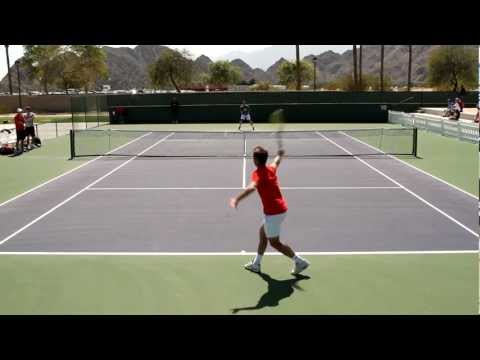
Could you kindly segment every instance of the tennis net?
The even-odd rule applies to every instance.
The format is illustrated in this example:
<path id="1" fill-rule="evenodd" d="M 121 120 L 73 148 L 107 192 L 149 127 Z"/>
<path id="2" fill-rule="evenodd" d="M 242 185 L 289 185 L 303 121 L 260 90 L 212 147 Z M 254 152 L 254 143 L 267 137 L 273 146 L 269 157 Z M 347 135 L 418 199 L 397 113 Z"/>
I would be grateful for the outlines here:
<path id="1" fill-rule="evenodd" d="M 225 158 L 250 156 L 254 147 L 260 145 L 274 154 L 278 148 L 277 136 L 280 134 L 287 157 L 317 157 L 383 155 L 416 155 L 417 143 L 417 133 L 415 128 L 381 128 L 375 129 L 300 131 L 283 131 L 279 133 L 271 131 L 241 132 L 225 131 L 221 132 L 201 131 L 150 131 L 103 129 L 73 130 L 70 132 L 71 148 L 71 157 L 94 156 L 126 156 L 149 157 L 216 157 Z"/>

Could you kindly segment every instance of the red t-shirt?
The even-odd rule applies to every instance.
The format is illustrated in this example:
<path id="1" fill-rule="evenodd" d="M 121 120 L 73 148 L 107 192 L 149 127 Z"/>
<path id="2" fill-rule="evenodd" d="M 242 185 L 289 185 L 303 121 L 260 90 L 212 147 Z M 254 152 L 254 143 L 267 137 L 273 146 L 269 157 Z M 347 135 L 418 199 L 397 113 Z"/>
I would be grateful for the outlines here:
<path id="1" fill-rule="evenodd" d="M 25 122 L 24 117 L 22 113 L 17 113 L 14 118 L 16 129 L 16 131 L 22 131 L 24 130 L 24 126 Z"/>
<path id="2" fill-rule="evenodd" d="M 261 199 L 264 209 L 264 213 L 267 215 L 275 215 L 283 213 L 288 210 L 287 203 L 281 193 L 276 172 L 277 168 L 273 166 L 266 166 L 262 167 L 259 167 L 251 173 L 251 180 L 257 183 L 257 190 Z"/>

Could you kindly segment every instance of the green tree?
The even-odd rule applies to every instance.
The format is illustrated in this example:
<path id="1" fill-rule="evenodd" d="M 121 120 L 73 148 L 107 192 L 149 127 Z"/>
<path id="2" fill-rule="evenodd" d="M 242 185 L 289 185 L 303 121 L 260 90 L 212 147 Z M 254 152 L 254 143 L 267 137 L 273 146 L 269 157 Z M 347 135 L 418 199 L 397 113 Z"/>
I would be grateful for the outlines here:
<path id="1" fill-rule="evenodd" d="M 150 65 L 148 71 L 151 82 L 154 87 L 164 87 L 169 85 L 173 85 L 177 92 L 181 92 L 180 87 L 185 86 L 191 83 L 193 75 L 193 63 L 191 59 L 191 54 L 186 50 L 178 50 L 166 49 L 154 63 Z"/>
<path id="2" fill-rule="evenodd" d="M 68 95 L 68 88 L 79 88 L 83 86 L 82 81 L 80 67 L 80 60 L 77 54 L 69 50 L 68 50 L 58 55 L 57 59 L 57 66 L 56 83 L 59 88 L 63 88 Z"/>
<path id="3" fill-rule="evenodd" d="M 444 89 L 449 88 L 456 92 L 460 83 L 469 88 L 477 88 L 478 84 L 478 75 L 477 71 L 478 61 L 478 51 L 464 46 L 443 46 L 431 52 L 428 63 L 428 81 L 430 85 L 439 89 Z"/>
<path id="4" fill-rule="evenodd" d="M 380 76 L 369 74 L 365 74 L 363 82 L 364 82 L 362 91 L 363 90 L 370 90 L 370 89 L 374 91 L 386 91 L 390 90 L 394 86 L 392 78 L 387 75 Z"/>
<path id="5" fill-rule="evenodd" d="M 108 68 L 106 62 L 106 54 L 100 46 L 94 45 L 73 45 L 70 50 L 77 56 L 77 60 L 75 63 L 75 67 L 78 76 L 77 78 L 80 84 L 86 91 L 90 88 L 95 87 L 99 79 L 106 79 L 108 76 Z"/>
<path id="6" fill-rule="evenodd" d="M 239 68 L 233 65 L 227 61 L 217 61 L 209 64 L 209 81 L 211 84 L 225 86 L 239 83 L 241 76 L 241 72 Z"/>
<path id="7" fill-rule="evenodd" d="M 24 45 L 24 55 L 22 64 L 27 70 L 31 79 L 38 80 L 47 94 L 48 94 L 48 87 L 56 82 L 58 73 L 58 56 L 62 51 L 62 45 Z"/>
<path id="8" fill-rule="evenodd" d="M 338 89 L 346 91 L 365 91 L 369 90 L 376 91 L 381 91 L 381 81 L 380 76 L 376 75 L 368 74 L 362 74 L 362 83 L 355 84 L 354 78 L 352 74 L 346 74 L 324 85 L 325 88 L 329 90 L 334 90 Z M 391 78 L 384 76 L 383 81 L 385 89 L 390 89 L 392 86 L 392 82 Z"/>
<path id="9" fill-rule="evenodd" d="M 269 91 L 273 89 L 272 85 L 270 82 L 266 81 L 263 81 L 259 82 L 250 86 L 250 90 L 257 91 Z"/>
<path id="10" fill-rule="evenodd" d="M 284 85 L 290 89 L 296 88 L 297 84 L 297 66 L 296 62 L 284 61 L 279 67 L 277 71 L 277 76 L 278 74 L 280 84 Z M 300 66 L 300 84 L 303 84 L 312 80 L 313 78 L 313 65 L 306 61 L 303 60 L 299 62 Z"/>

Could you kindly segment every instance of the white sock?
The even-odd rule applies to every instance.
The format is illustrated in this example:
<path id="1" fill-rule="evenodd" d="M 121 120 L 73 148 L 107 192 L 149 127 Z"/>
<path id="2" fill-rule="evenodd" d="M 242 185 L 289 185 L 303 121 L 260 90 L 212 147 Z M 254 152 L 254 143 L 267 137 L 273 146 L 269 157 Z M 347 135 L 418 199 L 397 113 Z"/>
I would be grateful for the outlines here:
<path id="1" fill-rule="evenodd" d="M 262 255 L 258 254 L 257 254 L 254 260 L 255 265 L 256 264 L 260 264 L 262 259 Z"/>
<path id="2" fill-rule="evenodd" d="M 300 261 L 305 260 L 303 258 L 295 254 L 293 258 L 293 261 L 296 263 Z"/>

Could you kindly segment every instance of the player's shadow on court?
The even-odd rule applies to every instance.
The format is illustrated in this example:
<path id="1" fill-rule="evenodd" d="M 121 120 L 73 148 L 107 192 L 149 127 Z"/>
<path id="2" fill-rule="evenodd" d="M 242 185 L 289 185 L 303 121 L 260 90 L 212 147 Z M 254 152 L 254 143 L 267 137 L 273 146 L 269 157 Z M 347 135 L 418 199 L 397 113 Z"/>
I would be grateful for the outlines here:
<path id="1" fill-rule="evenodd" d="M 267 307 L 274 307 L 278 306 L 280 301 L 289 297 L 293 294 L 295 290 L 304 291 L 297 283 L 302 280 L 307 280 L 311 278 L 300 274 L 294 275 L 294 278 L 285 280 L 277 280 L 264 273 L 259 273 L 258 275 L 266 282 L 268 283 L 268 291 L 262 295 L 256 305 L 254 306 L 235 308 L 231 309 L 232 314 L 235 314 L 241 311 L 247 311 L 258 310 Z"/>

